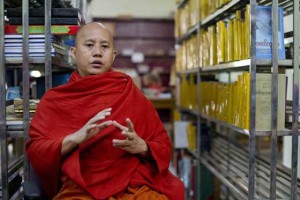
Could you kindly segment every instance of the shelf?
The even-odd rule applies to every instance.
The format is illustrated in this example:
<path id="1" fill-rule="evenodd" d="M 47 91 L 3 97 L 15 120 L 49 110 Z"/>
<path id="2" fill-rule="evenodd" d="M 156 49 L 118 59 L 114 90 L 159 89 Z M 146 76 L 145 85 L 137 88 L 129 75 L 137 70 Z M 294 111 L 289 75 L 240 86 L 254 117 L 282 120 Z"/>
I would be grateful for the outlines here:
<path id="1" fill-rule="evenodd" d="M 278 5 L 281 7 L 283 7 L 285 15 L 288 15 L 292 13 L 293 11 L 293 1 L 287 0 L 282 0 L 278 2 Z M 271 0 L 261 0 L 259 3 L 263 5 L 270 6 L 271 6 L 272 2 Z"/>
<path id="2" fill-rule="evenodd" d="M 8 175 L 11 176 L 16 173 L 18 173 L 23 166 L 23 156 L 21 156 L 19 157 L 14 159 L 9 163 L 8 168 Z"/>
<path id="3" fill-rule="evenodd" d="M 225 185 L 232 191 L 237 198 L 243 200 L 247 200 L 247 196 L 245 194 L 241 193 L 239 189 L 232 183 L 228 180 L 227 181 L 227 177 L 225 177 L 223 173 L 214 168 L 214 166 L 208 162 L 205 158 L 201 158 L 200 161 L 202 165 L 203 165 L 213 174 Z"/>
<path id="4" fill-rule="evenodd" d="M 232 11 L 236 10 L 245 6 L 245 5 L 250 2 L 246 0 L 232 0 L 232 1 L 220 8 L 212 14 L 208 16 L 199 23 L 193 26 L 188 30 L 186 34 L 177 39 L 177 44 L 181 44 L 182 42 L 188 38 L 197 31 L 199 27 L 205 27 L 220 20 L 220 19 L 232 14 Z M 284 7 L 286 10 L 291 9 L 293 8 L 292 3 L 291 1 L 288 5 L 286 5 L 281 2 L 282 3 L 278 5 L 285 5 Z M 183 0 L 176 6 L 179 8 L 183 7 L 188 0 Z"/>
<path id="5" fill-rule="evenodd" d="M 21 187 L 22 179 L 21 175 L 23 170 L 23 156 L 21 156 L 19 157 L 14 159 L 9 163 L 8 164 L 8 177 L 9 195 L 10 197 L 14 197 L 18 196 L 18 192 L 20 187 Z M 0 179 L 1 182 L 0 187 L 0 196 L 2 199 L 2 180 Z M 18 199 L 16 198 L 10 198 L 13 199 Z"/>
<path id="6" fill-rule="evenodd" d="M 232 11 L 245 6 L 248 1 L 246 0 L 232 0 L 232 1 L 220 8 L 212 14 L 207 17 L 203 20 L 200 22 L 201 26 L 207 26 L 211 24 L 220 20 L 220 19 L 225 17 L 233 13 L 232 12 Z"/>
<path id="7" fill-rule="evenodd" d="M 176 43 L 178 44 L 182 44 L 183 42 L 184 41 L 188 39 L 191 35 L 196 33 L 199 27 L 199 24 L 197 24 L 189 28 L 189 30 L 182 36 L 177 39 L 176 38 Z"/>
<path id="8" fill-rule="evenodd" d="M 6 62 L 4 63 L 9 64 L 15 65 L 19 64 L 23 64 L 23 57 L 6 57 Z M 45 58 L 43 57 L 30 57 L 29 59 L 29 63 L 34 64 L 44 64 L 45 62 Z"/>
<path id="9" fill-rule="evenodd" d="M 176 150 L 181 152 L 181 154 L 186 154 L 191 156 L 195 159 L 198 160 L 200 159 L 199 154 L 195 151 L 192 150 L 188 148 L 181 147 L 179 148 L 175 148 Z"/>
<path id="10" fill-rule="evenodd" d="M 181 8 L 185 6 L 184 5 L 190 0 L 182 0 L 177 4 L 177 8 Z"/>
<path id="11" fill-rule="evenodd" d="M 22 7 L 22 1 L 18 0 L 4 0 L 5 9 L 6 8 L 11 8 L 18 7 Z M 53 7 L 70 7 L 70 2 L 69 2 L 65 0 L 52 0 Z M 41 6 L 41 5 L 40 1 L 29 1 L 29 7 L 33 7 L 36 8 Z"/>
<path id="12" fill-rule="evenodd" d="M 204 165 L 224 183 L 235 195 L 239 199 L 243 199 L 247 196 L 248 192 L 248 153 L 246 150 L 239 148 L 223 139 L 219 138 L 215 138 L 213 144 L 211 152 L 207 154 L 203 154 L 200 160 L 203 165 Z M 257 154 L 256 159 L 257 167 L 255 177 L 256 175 L 256 199 L 269 199 L 270 174 L 270 163 L 267 162 L 259 156 Z M 290 183 L 290 173 L 283 169 L 282 167 L 278 166 L 277 169 L 277 190 L 276 194 L 278 199 L 289 199 L 290 192 L 291 188 Z M 297 188 L 297 195 L 299 200 L 300 194 L 300 183 L 298 179 Z"/>
<path id="13" fill-rule="evenodd" d="M 239 70 L 245 68 L 245 69 L 249 69 L 251 62 L 251 60 L 250 59 L 246 59 L 244 60 L 236 61 L 232 62 L 219 64 L 211 66 L 203 67 L 201 69 L 202 72 L 212 72 L 228 70 L 232 70 L 237 69 Z M 278 60 L 278 66 L 283 67 L 292 67 L 292 63 L 293 63 L 291 59 L 286 59 L 288 60 Z M 258 67 L 263 66 L 272 66 L 272 61 L 270 60 L 258 60 L 257 59 L 256 64 Z"/>
<path id="14" fill-rule="evenodd" d="M 61 58 L 55 57 L 56 56 L 52 57 L 52 64 L 58 67 L 61 67 L 67 69 L 75 70 L 76 68 L 76 66 L 72 65 L 71 65 L 63 61 L 61 61 Z"/>
<path id="15" fill-rule="evenodd" d="M 199 112 L 198 111 L 187 108 L 181 106 L 177 106 L 177 109 L 181 112 L 183 112 L 191 114 L 197 116 L 199 116 Z"/>
<path id="16" fill-rule="evenodd" d="M 249 131 L 245 129 L 243 129 L 239 127 L 225 122 L 214 118 L 204 114 L 200 114 L 200 116 L 210 122 L 214 122 L 215 123 L 231 129 L 236 131 L 237 132 L 241 133 L 245 135 L 249 135 Z"/>
<path id="17" fill-rule="evenodd" d="M 19 137 L 23 137 L 24 136 L 24 132 L 22 131 L 6 131 L 8 137 L 14 138 Z"/>
<path id="18" fill-rule="evenodd" d="M 184 150 L 190 155 L 194 158 L 197 159 L 199 159 L 199 157 L 198 153 L 190 149 L 186 148 Z"/>
<path id="19" fill-rule="evenodd" d="M 175 99 L 173 98 L 165 98 L 167 99 L 161 98 L 150 98 L 152 99 L 148 99 L 152 102 L 153 106 L 157 109 L 168 109 L 172 110 L 175 109 Z"/>
<path id="20" fill-rule="evenodd" d="M 193 69 L 189 69 L 182 71 L 176 72 L 179 74 L 197 74 L 199 72 L 199 68 L 195 68 Z"/>
<path id="21" fill-rule="evenodd" d="M 6 100 L 6 106 L 9 106 L 14 104 L 14 100 L 12 99 L 10 100 Z"/>
<path id="22" fill-rule="evenodd" d="M 211 138 L 211 144 L 212 148 L 210 152 L 200 153 L 199 161 L 215 175 L 222 183 L 217 190 L 225 188 L 219 198 L 238 199 L 300 199 L 300 181 L 295 172 L 296 168 L 297 156 L 296 152 L 293 152 L 292 161 L 293 165 L 292 169 L 288 169 L 281 164 L 281 158 L 276 158 L 276 151 L 283 144 L 275 142 L 282 136 L 291 136 L 293 132 L 287 123 L 277 131 L 277 124 L 273 132 L 271 127 L 263 128 L 257 124 L 254 129 L 251 123 L 251 128 L 244 129 L 229 123 L 201 113 L 200 109 L 196 112 L 187 106 L 183 107 L 177 106 L 178 110 L 183 113 L 193 114 L 197 116 L 197 129 L 201 128 L 202 123 L 207 123 L 212 137 L 217 135 L 217 139 Z M 293 60 L 287 54 L 287 59 L 273 62 L 272 59 L 257 59 L 254 52 L 250 52 L 251 56 L 247 59 L 232 61 L 232 62 L 216 64 L 212 66 L 199 66 L 195 69 L 191 70 L 184 70 L 177 72 L 179 84 L 182 77 L 189 76 L 201 76 L 202 81 L 216 80 L 221 73 L 250 72 L 253 82 L 257 73 L 272 73 L 274 63 L 278 68 L 280 73 L 286 69 L 293 69 Z M 178 46 L 191 38 L 198 37 L 203 28 L 204 30 L 220 21 L 228 20 L 235 16 L 237 10 L 241 10 L 242 16 L 250 0 L 232 0 L 205 17 L 196 25 L 177 38 L 177 44 Z M 278 5 L 284 8 L 284 16 L 293 11 L 293 5 L 300 0 L 279 0 Z M 270 5 L 277 2 L 270 0 L 259 0 L 256 2 L 251 1 L 251 9 L 259 5 Z M 255 146 L 255 139 L 260 142 L 265 137 L 271 140 L 263 145 Z M 225 131 L 222 138 L 218 137 L 216 130 Z M 197 188 L 203 189 L 206 184 L 201 182 Z M 242 138 L 240 141 L 231 141 L 233 137 Z M 194 116 L 188 116 L 189 121 L 194 122 Z M 293 143 L 298 144 L 297 137 L 293 137 Z M 255 13 L 251 12 L 250 17 L 251 19 L 255 18 Z M 255 30 L 249 33 L 251 37 L 255 35 Z M 256 92 L 251 90 L 251 97 L 255 96 Z M 299 129 L 295 134 L 300 135 L 300 126 L 298 122 Z M 299 15 L 298 11 L 294 11 L 294 15 Z M 269 153 L 263 156 L 261 151 Z M 260 120 L 254 117 L 251 121 Z M 188 66 L 179 66 L 184 69 Z M 200 5 L 195 3 L 192 6 Z M 295 30 L 295 25 L 291 25 Z M 289 38 L 293 35 L 289 33 Z M 199 54 L 194 56 L 199 58 Z M 271 108 L 276 110 L 276 106 Z M 206 95 L 209 95 L 209 89 Z M 259 131 L 264 129 L 268 131 Z M 190 14 L 188 10 L 186 14 Z M 272 32 L 276 32 L 275 28 Z M 199 98 L 199 90 L 197 92 Z M 186 97 L 181 95 L 182 98 Z"/>
<path id="23" fill-rule="evenodd" d="M 239 133 L 249 136 L 249 130 L 247 129 L 243 129 L 239 127 L 232 124 L 230 124 L 221 120 L 219 120 L 204 114 L 200 114 L 200 116 L 208 121 L 213 122 L 215 123 L 231 129 Z M 277 131 L 277 136 L 287 136 L 292 135 L 292 131 L 288 129 L 281 131 Z M 255 134 L 255 136 L 271 136 L 272 132 L 270 131 L 256 131 Z"/>
<path id="24" fill-rule="evenodd" d="M 65 69 L 69 69 L 73 70 L 77 68 L 75 66 L 71 66 L 65 62 L 61 61 L 61 59 L 57 57 L 53 56 L 55 57 L 51 57 L 52 59 L 52 64 L 57 67 L 61 67 Z M 6 57 L 6 62 L 4 62 L 8 65 L 19 65 L 19 68 L 22 68 L 23 60 L 23 58 L 21 57 Z M 45 58 L 43 57 L 31 57 L 29 58 L 29 62 L 32 66 L 32 64 L 40 65 L 45 64 Z"/>

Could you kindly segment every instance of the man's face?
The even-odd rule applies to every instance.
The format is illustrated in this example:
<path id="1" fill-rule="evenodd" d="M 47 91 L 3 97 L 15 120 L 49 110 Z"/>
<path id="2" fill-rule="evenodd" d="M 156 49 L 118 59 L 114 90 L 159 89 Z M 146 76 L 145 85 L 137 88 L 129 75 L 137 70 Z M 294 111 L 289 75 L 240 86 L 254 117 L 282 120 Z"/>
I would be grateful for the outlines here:
<path id="1" fill-rule="evenodd" d="M 82 28 L 77 35 L 76 40 L 76 47 L 71 48 L 71 54 L 73 58 L 76 62 L 78 71 L 81 76 L 96 75 L 108 71 L 111 67 L 116 54 L 113 47 L 113 39 L 111 33 L 101 25 L 98 23 L 91 23 Z"/>

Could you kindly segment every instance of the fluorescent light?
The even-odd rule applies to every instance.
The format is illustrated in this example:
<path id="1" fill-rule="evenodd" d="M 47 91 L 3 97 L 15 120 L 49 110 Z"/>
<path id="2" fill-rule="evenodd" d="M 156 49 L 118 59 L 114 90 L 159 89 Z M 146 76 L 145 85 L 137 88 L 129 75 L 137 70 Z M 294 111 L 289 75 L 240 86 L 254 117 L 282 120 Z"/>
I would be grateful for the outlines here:
<path id="1" fill-rule="evenodd" d="M 38 78 L 39 77 L 41 77 L 41 72 L 37 70 L 34 70 L 30 72 L 30 76 Z"/>

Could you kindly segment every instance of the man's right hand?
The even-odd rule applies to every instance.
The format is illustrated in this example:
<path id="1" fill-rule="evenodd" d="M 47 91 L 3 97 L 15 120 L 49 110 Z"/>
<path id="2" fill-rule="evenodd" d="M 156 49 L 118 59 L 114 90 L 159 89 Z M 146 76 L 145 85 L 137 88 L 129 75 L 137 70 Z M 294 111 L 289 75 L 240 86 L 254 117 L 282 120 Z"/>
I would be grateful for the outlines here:
<path id="1" fill-rule="evenodd" d="M 113 122 L 111 120 L 103 122 L 99 124 L 97 123 L 101 120 L 104 120 L 107 115 L 108 117 L 111 113 L 112 108 L 107 108 L 98 113 L 93 117 L 80 129 L 74 133 L 71 134 L 65 137 L 62 143 L 62 147 L 61 152 L 63 157 L 64 156 L 70 152 L 78 145 L 88 140 L 92 137 L 94 136 L 100 131 L 106 127 L 112 125 Z"/>

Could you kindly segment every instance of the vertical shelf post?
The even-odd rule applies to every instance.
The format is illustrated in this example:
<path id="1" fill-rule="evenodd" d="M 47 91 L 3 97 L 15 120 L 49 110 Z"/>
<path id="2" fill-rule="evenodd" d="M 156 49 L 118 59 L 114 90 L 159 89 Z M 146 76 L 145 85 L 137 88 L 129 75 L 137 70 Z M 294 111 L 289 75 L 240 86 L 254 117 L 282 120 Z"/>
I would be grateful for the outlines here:
<path id="1" fill-rule="evenodd" d="M 271 133 L 271 153 L 270 157 L 271 163 L 270 162 L 271 167 L 270 186 L 270 199 L 276 199 L 276 186 L 277 168 L 276 170 L 277 162 L 277 127 L 278 105 L 278 0 L 272 0 L 272 89 L 271 96 L 272 94 L 271 105 L 271 128 L 272 132 Z"/>
<path id="2" fill-rule="evenodd" d="M 24 141 L 24 145 L 28 138 L 29 120 L 30 119 L 29 112 L 29 92 L 30 94 L 29 85 L 29 1 L 27 0 L 23 0 L 22 3 L 22 14 L 23 30 L 22 34 L 23 42 L 23 66 L 22 70 L 23 90 L 22 94 L 23 102 L 23 117 Z M 24 154 L 24 180 L 28 180 L 29 178 L 29 166 L 26 154 Z M 25 148 L 24 151 L 25 153 Z"/>
<path id="3" fill-rule="evenodd" d="M 255 199 L 255 146 L 256 148 L 255 133 L 256 128 L 255 126 L 256 118 L 255 120 L 256 100 L 256 7 L 257 3 L 256 0 L 250 0 L 250 36 L 251 34 L 250 41 L 250 50 L 251 54 L 250 63 L 250 114 L 250 119 L 249 142 L 249 165 L 248 188 L 248 199 L 251 200 Z"/>
<path id="4" fill-rule="evenodd" d="M 1 108 L 0 117 L 0 122 L 1 152 L 1 171 L 2 193 L 2 199 L 4 200 L 8 199 L 8 159 L 7 144 L 6 123 L 6 77 L 5 79 L 6 73 L 5 59 L 4 50 L 4 1 L 1 1 L 0 6 L 0 39 L 1 37 L 0 44 L 0 110 Z"/>
<path id="5" fill-rule="evenodd" d="M 52 88 L 52 69 L 51 50 L 51 17 L 52 1 L 50 0 L 46 1 L 45 2 L 45 91 L 50 90 L 48 89 Z"/>
<path id="6" fill-rule="evenodd" d="M 201 39 L 200 37 L 201 35 L 201 29 L 200 22 L 199 20 L 197 27 L 197 44 L 198 48 L 196 48 L 197 58 L 197 62 L 196 62 L 198 66 L 196 67 L 198 68 L 197 73 L 197 114 L 198 112 L 197 119 L 197 149 L 199 158 L 201 158 L 201 140 L 202 142 L 201 135 L 201 115 L 200 111 L 201 107 L 200 99 L 201 97 L 200 92 L 201 94 L 200 87 L 201 80 L 201 76 L 200 60 L 199 55 L 200 51 L 199 49 L 201 42 L 200 43 Z M 197 188 L 196 193 L 196 198 L 197 200 L 201 200 L 201 199 L 202 191 L 201 193 L 202 185 L 203 181 L 201 181 L 201 174 L 203 170 L 201 170 L 201 163 L 199 159 L 198 161 L 197 172 L 198 176 L 197 183 L 199 184 L 199 188 Z M 200 21 L 200 14 L 201 10 L 200 5 L 200 1 L 197 1 L 197 5 L 196 6 L 198 11 L 197 16 Z"/>
<path id="7" fill-rule="evenodd" d="M 293 33 L 294 31 L 293 38 L 293 88 L 292 109 L 293 113 L 292 124 L 292 156 L 291 154 L 292 159 L 291 168 L 292 166 L 291 189 L 291 200 L 296 200 L 297 198 L 297 181 L 298 153 L 298 138 L 299 132 L 298 128 L 299 110 L 299 38 L 300 26 L 298 21 L 300 16 L 299 7 L 299 0 L 294 0 L 293 3 L 294 8 L 293 9 Z"/>

